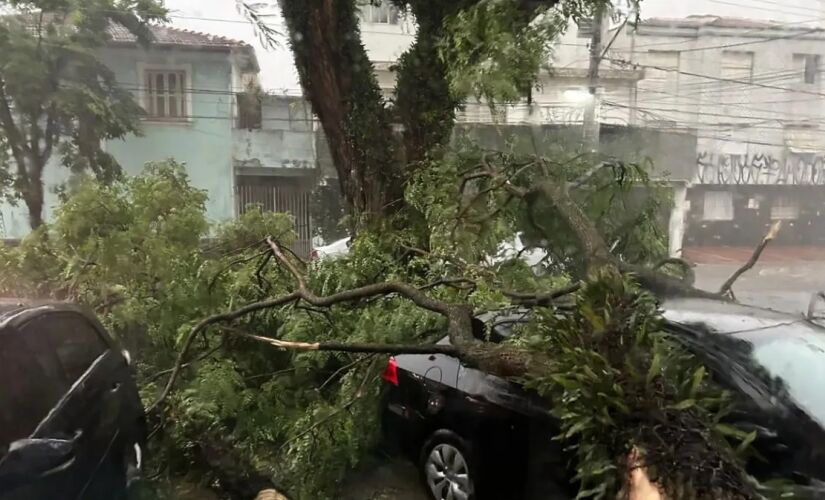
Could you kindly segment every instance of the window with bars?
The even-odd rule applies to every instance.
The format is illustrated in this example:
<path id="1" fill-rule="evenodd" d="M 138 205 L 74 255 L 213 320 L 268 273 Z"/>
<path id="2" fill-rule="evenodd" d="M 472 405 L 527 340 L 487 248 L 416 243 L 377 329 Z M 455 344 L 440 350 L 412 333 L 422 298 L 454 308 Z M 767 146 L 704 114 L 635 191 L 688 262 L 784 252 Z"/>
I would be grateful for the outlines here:
<path id="1" fill-rule="evenodd" d="M 734 219 L 734 210 L 732 193 L 727 191 L 707 191 L 704 193 L 703 220 L 708 221 L 730 221 Z"/>
<path id="2" fill-rule="evenodd" d="M 146 70 L 145 75 L 145 110 L 149 118 L 167 120 L 179 120 L 186 119 L 188 112 L 186 98 L 186 72 L 181 70 Z"/>
<path id="3" fill-rule="evenodd" d="M 385 24 L 398 25 L 400 22 L 400 11 L 385 0 L 379 5 L 368 4 L 361 7 L 361 16 L 363 21 L 368 23 Z"/>

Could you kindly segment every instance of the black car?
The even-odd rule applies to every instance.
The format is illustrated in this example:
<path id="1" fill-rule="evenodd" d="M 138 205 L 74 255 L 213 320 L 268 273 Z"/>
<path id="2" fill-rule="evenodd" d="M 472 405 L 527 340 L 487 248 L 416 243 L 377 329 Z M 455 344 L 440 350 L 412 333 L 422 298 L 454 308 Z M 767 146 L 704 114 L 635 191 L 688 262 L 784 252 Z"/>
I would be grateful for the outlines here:
<path id="1" fill-rule="evenodd" d="M 0 454 L 0 499 L 122 499 L 127 493 L 127 476 L 134 477 L 141 464 L 145 435 L 144 413 L 130 367 L 129 356 L 90 313 L 76 306 L 63 303 L 36 304 L 4 299 L 0 303 Z"/>
<path id="2" fill-rule="evenodd" d="M 577 495 L 570 481 L 569 460 L 558 441 L 549 439 L 559 430 L 544 402 L 536 395 L 511 382 L 467 366 L 451 356 L 435 355 L 400 355 L 390 359 L 383 378 L 390 384 L 383 421 L 388 436 L 394 437 L 417 460 L 428 491 L 434 500 L 490 498 L 503 499 L 569 499 Z M 704 361 L 715 379 L 738 396 L 737 413 L 731 417 L 738 426 L 757 431 L 755 448 L 768 462 L 754 461 L 750 472 L 760 479 L 782 477 L 804 485 L 814 499 L 825 497 L 825 329 L 803 318 L 769 310 L 704 299 L 678 299 L 663 304 L 668 331 Z M 529 320 L 529 310 L 487 313 L 477 318 L 477 334 L 495 342 L 509 337 L 515 324 Z"/>

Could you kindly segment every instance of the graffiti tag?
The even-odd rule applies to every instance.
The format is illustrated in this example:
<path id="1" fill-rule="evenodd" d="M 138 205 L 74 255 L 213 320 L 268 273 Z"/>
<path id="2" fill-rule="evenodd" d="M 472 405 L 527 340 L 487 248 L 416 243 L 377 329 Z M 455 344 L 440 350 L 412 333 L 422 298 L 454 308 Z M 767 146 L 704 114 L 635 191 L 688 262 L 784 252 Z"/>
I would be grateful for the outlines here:
<path id="1" fill-rule="evenodd" d="M 719 184 L 726 185 L 749 184 L 796 185 L 825 185 L 825 156 L 819 155 L 813 155 L 802 157 L 789 158 L 783 161 L 767 154 L 717 154 L 706 152 L 698 153 L 697 159 L 696 182 L 700 184 Z"/>

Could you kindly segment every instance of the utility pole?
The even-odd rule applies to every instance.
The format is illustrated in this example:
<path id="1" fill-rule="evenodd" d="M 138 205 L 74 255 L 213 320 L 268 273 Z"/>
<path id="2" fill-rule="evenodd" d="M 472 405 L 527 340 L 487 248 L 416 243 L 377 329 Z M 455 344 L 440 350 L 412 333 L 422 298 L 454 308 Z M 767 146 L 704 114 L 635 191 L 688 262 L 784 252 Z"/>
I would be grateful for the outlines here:
<path id="1" fill-rule="evenodd" d="M 584 127 L 583 134 L 583 142 L 586 149 L 591 152 L 595 152 L 599 150 L 600 130 L 600 123 L 597 115 L 600 107 L 599 82 L 599 69 L 601 61 L 604 55 L 602 47 L 603 25 L 605 14 L 605 7 L 599 7 L 594 14 L 590 46 L 590 53 L 588 77 L 588 84 L 590 97 L 587 102 L 583 122 Z"/>

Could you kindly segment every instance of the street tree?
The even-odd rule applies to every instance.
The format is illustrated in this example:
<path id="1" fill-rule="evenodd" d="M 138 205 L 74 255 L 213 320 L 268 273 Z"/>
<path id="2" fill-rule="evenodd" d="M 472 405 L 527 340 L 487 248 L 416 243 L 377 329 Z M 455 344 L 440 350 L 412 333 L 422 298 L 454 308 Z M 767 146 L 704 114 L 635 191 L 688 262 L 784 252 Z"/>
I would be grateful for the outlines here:
<path id="1" fill-rule="evenodd" d="M 102 148 L 103 141 L 138 133 L 141 110 L 129 92 L 119 87 L 114 74 L 97 57 L 96 50 L 107 43 L 109 26 L 120 25 L 133 33 L 142 44 L 151 43 L 151 33 L 147 23 L 164 19 L 166 10 L 158 0 L 90 0 L 5 0 L 0 3 L 4 15 L 0 19 L 0 134 L 9 153 L 8 161 L 2 164 L 6 198 L 23 200 L 28 210 L 30 226 L 34 229 L 43 223 L 44 171 L 52 158 L 59 155 L 62 165 L 76 172 L 89 170 L 101 180 L 109 181 L 119 173 L 119 167 L 115 159 Z"/>
<path id="2" fill-rule="evenodd" d="M 392 98 L 385 98 L 361 38 L 358 9 L 380 1 L 279 0 L 302 88 L 321 124 L 357 238 L 355 252 L 370 246 L 388 257 L 370 276 L 329 288 L 273 238 L 266 239 L 264 266 L 270 262 L 294 281 L 292 290 L 202 319 L 184 337 L 178 359 L 153 410 L 163 409 L 199 335 L 211 329 L 285 350 L 370 353 L 447 353 L 492 373 L 516 379 L 547 396 L 562 422 L 562 439 L 575 441 L 577 478 L 581 481 L 581 496 L 605 498 L 633 488 L 632 470 L 662 463 L 655 478 L 658 489 L 675 498 L 756 498 L 763 493 L 745 471 L 740 453 L 751 437 L 715 425 L 725 410 L 720 391 L 707 377 L 704 367 L 662 334 L 657 303 L 664 297 L 678 295 L 728 301 L 728 294 L 694 289 L 689 264 L 655 251 L 655 210 L 614 210 L 615 195 L 630 186 L 653 187 L 637 166 L 607 161 L 597 155 L 540 155 L 451 145 L 456 111 L 471 97 L 494 106 L 529 98 L 555 39 L 569 22 L 601 13 L 610 3 L 603 0 L 382 0 L 416 20 L 416 39 L 395 65 L 396 85 Z M 258 313 L 273 314 L 291 305 L 311 309 L 335 326 L 335 311 L 347 306 L 366 313 L 372 304 L 401 297 L 420 309 L 443 317 L 450 346 L 422 343 L 420 337 L 404 342 L 357 342 L 360 333 L 333 339 L 315 330 L 316 338 L 285 339 L 283 329 L 261 336 L 233 326 Z M 533 231 L 549 255 L 565 257 L 555 262 L 556 279 L 567 283 L 559 288 L 513 279 L 501 268 L 478 268 L 482 255 L 514 231 Z M 491 344 L 472 336 L 472 318 L 482 290 L 501 305 L 538 307 L 534 325 L 537 343 Z M 321 424 L 307 422 L 308 428 L 289 441 L 302 438 Z M 249 15 L 266 36 L 265 18 Z M 573 307 L 560 307 L 559 300 L 572 299 Z M 314 287 L 322 284 L 329 294 L 317 294 Z"/>

